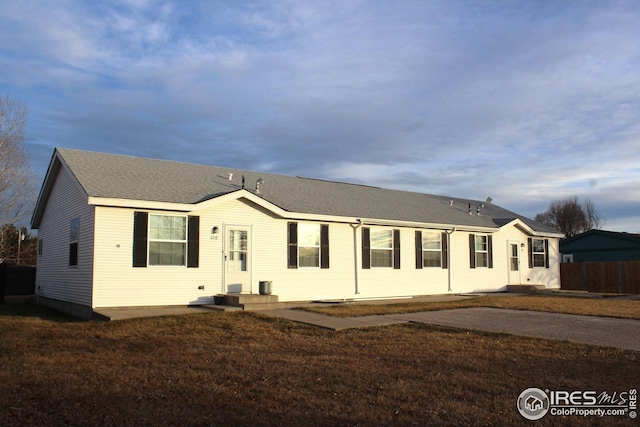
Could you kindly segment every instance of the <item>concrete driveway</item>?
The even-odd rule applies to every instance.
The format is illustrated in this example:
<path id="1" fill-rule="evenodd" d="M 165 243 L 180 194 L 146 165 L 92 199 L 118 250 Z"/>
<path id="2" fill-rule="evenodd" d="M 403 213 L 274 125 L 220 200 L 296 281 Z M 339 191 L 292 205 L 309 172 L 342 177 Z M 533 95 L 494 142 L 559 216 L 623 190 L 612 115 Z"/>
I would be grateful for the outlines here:
<path id="1" fill-rule="evenodd" d="M 268 316 L 284 318 L 289 320 L 334 330 L 380 326 L 412 322 L 490 332 L 506 333 L 539 338 L 563 340 L 586 344 L 615 347 L 627 350 L 640 351 L 640 320 L 566 314 L 494 308 L 477 307 L 399 314 L 356 317 L 335 317 L 306 311 L 287 309 L 260 311 L 260 313 Z"/>
<path id="2" fill-rule="evenodd" d="M 636 351 L 640 351 L 640 320 L 566 314 L 494 308 L 477 307 L 391 315 L 394 319 L 442 326 L 512 334 L 533 337 L 562 340 L 593 345 L 607 346 Z"/>

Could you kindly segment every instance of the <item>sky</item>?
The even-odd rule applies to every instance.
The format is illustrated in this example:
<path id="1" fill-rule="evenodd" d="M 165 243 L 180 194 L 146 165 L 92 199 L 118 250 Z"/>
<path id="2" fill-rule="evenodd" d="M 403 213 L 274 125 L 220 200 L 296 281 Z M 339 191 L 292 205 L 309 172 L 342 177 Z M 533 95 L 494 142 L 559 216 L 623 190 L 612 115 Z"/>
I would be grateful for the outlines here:
<path id="1" fill-rule="evenodd" d="M 0 0 L 0 94 L 21 99 L 29 109 L 25 146 L 39 189 L 55 146 L 342 181 L 477 200 L 492 198 L 494 203 L 531 218 L 547 209 L 551 201 L 574 196 L 592 199 L 605 221 L 603 229 L 640 233 L 640 1 L 481 0 L 293 0 L 289 1 L 73 0 Z"/>

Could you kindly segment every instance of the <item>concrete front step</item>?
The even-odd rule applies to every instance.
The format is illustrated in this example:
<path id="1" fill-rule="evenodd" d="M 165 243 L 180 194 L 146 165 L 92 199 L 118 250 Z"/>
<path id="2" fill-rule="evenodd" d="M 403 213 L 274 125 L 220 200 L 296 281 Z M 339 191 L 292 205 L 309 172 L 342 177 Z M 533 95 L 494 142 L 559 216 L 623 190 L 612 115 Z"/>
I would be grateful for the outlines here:
<path id="1" fill-rule="evenodd" d="M 265 310 L 277 308 L 281 308 L 281 306 L 278 302 L 278 296 L 274 295 L 246 294 L 227 294 L 216 297 L 222 297 L 223 305 L 234 307 L 239 307 L 245 310 Z"/>
<path id="2" fill-rule="evenodd" d="M 243 310 L 245 311 L 249 311 L 268 310 L 281 309 L 283 308 L 283 304 L 278 302 L 275 302 L 271 303 L 258 303 L 244 304 L 243 306 Z"/>
<path id="3" fill-rule="evenodd" d="M 507 285 L 507 292 L 518 293 L 537 293 L 546 289 L 545 285 L 525 284 L 521 285 Z"/>

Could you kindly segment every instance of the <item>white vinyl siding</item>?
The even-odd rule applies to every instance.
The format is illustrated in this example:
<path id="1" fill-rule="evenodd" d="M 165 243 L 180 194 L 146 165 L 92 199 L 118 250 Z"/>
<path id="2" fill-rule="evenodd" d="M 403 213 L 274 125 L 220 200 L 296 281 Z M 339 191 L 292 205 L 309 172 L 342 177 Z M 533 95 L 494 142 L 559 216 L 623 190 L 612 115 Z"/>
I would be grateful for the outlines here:
<path id="1" fill-rule="evenodd" d="M 87 204 L 87 199 L 82 189 L 65 168 L 61 166 L 47 202 L 47 207 L 42 217 L 38 232 L 40 241 L 46 241 L 46 248 L 41 247 L 41 252 L 38 261 L 36 275 L 36 294 L 51 299 L 65 301 L 89 307 L 92 303 L 93 254 L 94 242 L 94 207 Z M 77 218 L 77 266 L 70 267 L 71 221 Z"/>

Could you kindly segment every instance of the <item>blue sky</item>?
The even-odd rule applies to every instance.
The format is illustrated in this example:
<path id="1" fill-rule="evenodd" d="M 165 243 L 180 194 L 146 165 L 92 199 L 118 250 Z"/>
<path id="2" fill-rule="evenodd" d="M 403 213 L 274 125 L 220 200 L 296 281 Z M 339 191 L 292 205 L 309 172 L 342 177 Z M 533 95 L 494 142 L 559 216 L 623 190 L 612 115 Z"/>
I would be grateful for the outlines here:
<path id="1" fill-rule="evenodd" d="M 482 200 L 489 196 L 499 205 L 531 217 L 546 210 L 551 200 L 572 196 L 592 199 L 606 220 L 605 229 L 640 233 L 640 1 L 516 1 L 396 0 L 378 1 L 183 1 L 141 0 L 100 2 L 72 0 L 48 1 L 3 1 L 0 26 L 0 93 L 24 100 L 30 111 L 26 145 L 32 167 L 41 181 L 55 146 L 158 158 L 336 180 Z"/>

